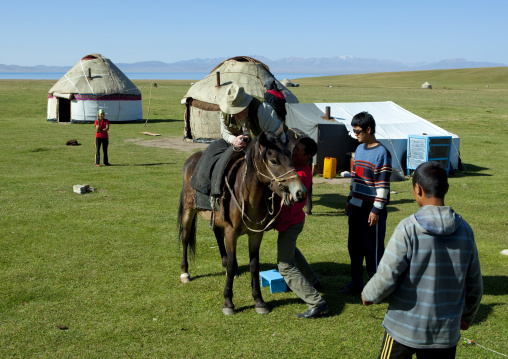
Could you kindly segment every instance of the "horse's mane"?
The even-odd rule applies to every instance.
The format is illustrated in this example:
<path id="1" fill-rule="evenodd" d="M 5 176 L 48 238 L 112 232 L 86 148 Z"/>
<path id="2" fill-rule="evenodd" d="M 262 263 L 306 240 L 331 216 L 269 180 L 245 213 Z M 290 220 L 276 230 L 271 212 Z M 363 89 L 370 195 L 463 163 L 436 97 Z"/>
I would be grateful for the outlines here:
<path id="1" fill-rule="evenodd" d="M 258 142 L 263 141 L 259 144 L 264 147 L 262 154 L 263 158 L 268 148 L 276 151 L 286 156 L 291 157 L 291 154 L 279 137 L 274 132 L 268 131 L 264 133 L 264 139 L 262 135 L 255 138 L 252 142 L 248 147 L 245 155 L 248 168 L 250 169 L 254 168 L 254 159 L 255 155 L 254 151 L 257 146 Z"/>

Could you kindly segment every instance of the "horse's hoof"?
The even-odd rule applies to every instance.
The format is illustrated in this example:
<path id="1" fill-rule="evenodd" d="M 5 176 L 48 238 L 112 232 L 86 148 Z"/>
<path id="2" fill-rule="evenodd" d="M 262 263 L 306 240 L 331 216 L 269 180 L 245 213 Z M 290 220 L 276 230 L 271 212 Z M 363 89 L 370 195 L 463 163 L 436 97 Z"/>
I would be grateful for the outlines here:
<path id="1" fill-rule="evenodd" d="M 270 313 L 270 311 L 268 307 L 257 307 L 255 308 L 257 313 L 260 314 L 265 315 Z"/>
<path id="2" fill-rule="evenodd" d="M 182 283 L 189 283 L 191 279 L 189 273 L 184 273 L 182 274 L 181 274 L 180 278 Z"/>
<path id="3" fill-rule="evenodd" d="M 224 314 L 230 316 L 230 315 L 234 315 L 235 313 L 234 308 L 231 308 L 225 307 L 222 309 L 223 313 Z"/>

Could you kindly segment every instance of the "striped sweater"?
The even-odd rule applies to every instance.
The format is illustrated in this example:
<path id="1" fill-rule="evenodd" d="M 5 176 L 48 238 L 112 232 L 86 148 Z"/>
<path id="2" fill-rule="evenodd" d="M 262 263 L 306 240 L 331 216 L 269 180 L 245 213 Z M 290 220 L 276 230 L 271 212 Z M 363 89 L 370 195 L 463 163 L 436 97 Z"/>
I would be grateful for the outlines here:
<path id="1" fill-rule="evenodd" d="M 360 144 L 356 150 L 351 181 L 350 204 L 361 208 L 363 201 L 368 202 L 373 204 L 372 212 L 378 214 L 385 207 L 389 200 L 390 184 L 390 178 L 392 169 L 391 164 L 391 153 L 379 142 L 376 146 L 368 148 L 365 144 Z"/>
<path id="2" fill-rule="evenodd" d="M 447 348 L 455 346 L 460 339 L 460 320 L 471 324 L 478 310 L 482 295 L 483 287 L 479 259 L 472 229 L 462 218 L 449 207 L 428 205 L 420 208 L 417 213 L 401 221 L 395 230 L 387 246 L 376 273 L 363 289 L 363 299 L 372 302 L 379 302 L 389 295 L 389 305 L 382 325 L 391 337 L 400 343 L 413 348 Z"/>

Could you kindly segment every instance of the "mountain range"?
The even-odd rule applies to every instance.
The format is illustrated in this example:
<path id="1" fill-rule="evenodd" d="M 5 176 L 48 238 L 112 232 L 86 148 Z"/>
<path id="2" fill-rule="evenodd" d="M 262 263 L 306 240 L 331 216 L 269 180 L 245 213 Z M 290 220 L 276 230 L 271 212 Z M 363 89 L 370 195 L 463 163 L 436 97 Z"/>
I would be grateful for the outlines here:
<path id="1" fill-rule="evenodd" d="M 465 59 L 450 59 L 434 62 L 405 63 L 400 61 L 363 58 L 357 58 L 350 56 L 345 56 L 325 58 L 312 58 L 290 57 L 273 60 L 260 56 L 250 56 L 266 64 L 272 73 L 281 73 L 333 75 L 358 74 L 384 72 L 412 71 L 469 68 L 496 67 L 503 67 L 508 65 L 500 63 L 469 61 Z M 124 73 L 162 73 L 171 72 L 184 73 L 188 72 L 197 73 L 208 73 L 227 58 L 197 58 L 193 59 L 169 63 L 158 61 L 145 61 L 133 63 L 115 63 Z M 65 73 L 73 66 L 48 66 L 44 65 L 30 66 L 6 65 L 0 63 L 0 72 L 10 72 L 29 73 L 46 72 Z"/>

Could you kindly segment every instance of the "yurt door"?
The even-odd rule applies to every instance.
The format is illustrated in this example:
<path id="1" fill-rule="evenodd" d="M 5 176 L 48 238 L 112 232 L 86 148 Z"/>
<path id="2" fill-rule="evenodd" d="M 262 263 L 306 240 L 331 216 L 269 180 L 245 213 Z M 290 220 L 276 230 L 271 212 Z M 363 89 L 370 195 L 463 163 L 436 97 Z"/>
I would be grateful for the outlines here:
<path id="1" fill-rule="evenodd" d="M 58 98 L 58 106 L 57 104 L 58 112 L 58 122 L 70 122 L 71 116 L 71 111 L 70 100 L 62 98 Z"/>

